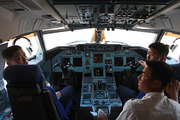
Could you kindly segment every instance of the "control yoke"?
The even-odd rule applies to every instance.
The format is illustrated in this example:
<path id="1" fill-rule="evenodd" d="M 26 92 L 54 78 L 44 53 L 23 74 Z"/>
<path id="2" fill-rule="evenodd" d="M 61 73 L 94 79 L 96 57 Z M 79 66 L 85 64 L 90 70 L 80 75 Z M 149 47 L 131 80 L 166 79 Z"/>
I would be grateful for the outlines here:
<path id="1" fill-rule="evenodd" d="M 53 68 L 58 67 L 62 68 L 60 67 L 63 65 L 59 62 L 55 63 L 53 66 Z"/>
<path id="2" fill-rule="evenodd" d="M 74 65 L 69 62 L 65 62 L 65 64 L 63 64 L 59 62 L 55 63 L 53 66 L 53 68 L 58 67 L 59 67 L 63 70 L 64 69 L 69 69 L 67 68 L 71 66 L 75 68 L 75 65 Z"/>
<path id="3" fill-rule="evenodd" d="M 70 70 L 69 72 L 68 68 L 71 66 L 75 68 L 75 65 L 72 64 L 68 61 L 70 60 L 66 60 L 62 58 L 62 60 L 61 58 L 62 63 L 58 62 L 53 65 L 53 68 L 58 67 L 60 67 L 61 68 L 63 72 L 62 77 L 62 79 L 71 79 L 72 74 Z"/>
<path id="4" fill-rule="evenodd" d="M 134 65 L 131 61 L 129 62 L 128 63 L 124 65 L 124 67 L 129 66 L 131 67 L 131 74 L 133 74 L 139 66 L 140 66 L 142 65 L 138 62 Z"/>

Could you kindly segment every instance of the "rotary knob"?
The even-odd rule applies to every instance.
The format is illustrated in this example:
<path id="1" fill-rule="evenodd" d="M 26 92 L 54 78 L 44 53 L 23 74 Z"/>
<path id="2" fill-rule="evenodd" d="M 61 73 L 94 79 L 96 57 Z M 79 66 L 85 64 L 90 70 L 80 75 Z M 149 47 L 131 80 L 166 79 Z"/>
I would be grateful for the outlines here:
<path id="1" fill-rule="evenodd" d="M 89 70 L 91 68 L 88 66 L 86 66 L 86 70 Z"/>
<path id="2" fill-rule="evenodd" d="M 105 104 L 105 101 L 103 99 L 102 104 Z"/>

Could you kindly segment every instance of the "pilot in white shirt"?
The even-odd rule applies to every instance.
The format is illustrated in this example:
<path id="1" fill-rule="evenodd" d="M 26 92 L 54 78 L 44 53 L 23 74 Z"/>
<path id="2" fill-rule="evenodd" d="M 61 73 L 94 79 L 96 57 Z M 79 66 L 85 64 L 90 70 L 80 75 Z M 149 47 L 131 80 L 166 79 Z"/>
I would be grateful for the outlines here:
<path id="1" fill-rule="evenodd" d="M 168 98 L 164 95 L 164 91 L 166 87 L 171 81 L 173 79 L 174 71 L 170 66 L 165 63 L 158 61 L 147 61 L 147 65 L 143 70 L 142 74 L 138 77 L 139 81 L 138 86 L 139 90 L 143 91 L 147 94 L 141 99 L 131 100 L 127 101 L 123 108 L 123 110 L 118 117 L 117 120 L 166 120 L 180 120 L 180 104 L 177 102 L 173 100 Z"/>
<path id="2" fill-rule="evenodd" d="M 127 101 L 123 108 L 123 110 L 119 116 L 118 116 L 117 120 L 180 120 L 180 107 L 179 103 L 165 96 L 163 92 L 149 92 L 141 99 L 136 99 Z"/>

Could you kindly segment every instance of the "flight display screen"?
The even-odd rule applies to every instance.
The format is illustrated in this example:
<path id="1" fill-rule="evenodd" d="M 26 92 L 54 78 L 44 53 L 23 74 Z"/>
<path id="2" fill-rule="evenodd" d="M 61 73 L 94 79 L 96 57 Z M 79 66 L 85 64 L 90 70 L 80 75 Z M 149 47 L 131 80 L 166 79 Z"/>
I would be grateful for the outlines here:
<path id="1" fill-rule="evenodd" d="M 97 76 L 95 77 L 99 76 L 103 76 L 103 68 L 101 67 L 99 68 L 94 68 L 94 76 Z"/>
<path id="2" fill-rule="evenodd" d="M 75 65 L 77 67 L 82 67 L 82 58 L 73 58 L 73 65 Z"/>
<path id="3" fill-rule="evenodd" d="M 94 54 L 94 63 L 103 63 L 103 54 Z"/>

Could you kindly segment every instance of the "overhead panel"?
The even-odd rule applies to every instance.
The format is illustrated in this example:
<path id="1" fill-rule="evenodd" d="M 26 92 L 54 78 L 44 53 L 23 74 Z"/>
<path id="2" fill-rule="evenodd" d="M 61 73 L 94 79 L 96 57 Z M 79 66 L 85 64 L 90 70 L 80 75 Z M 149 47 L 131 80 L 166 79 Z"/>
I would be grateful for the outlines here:
<path id="1" fill-rule="evenodd" d="M 79 0 L 73 1 L 75 0 L 52 0 L 52 3 L 57 11 L 60 13 L 67 22 L 69 24 L 69 28 L 71 29 L 88 28 L 97 28 L 102 29 L 100 28 L 105 28 L 109 29 L 110 27 L 113 31 L 115 27 L 116 28 L 130 29 L 137 24 L 140 24 L 157 12 L 166 6 L 174 2 L 176 0 L 93 0 L 89 1 Z"/>
<path id="2" fill-rule="evenodd" d="M 171 4 L 169 3 L 176 1 L 174 0 L 50 0 L 54 3 L 52 4 L 111 4 L 109 3 L 118 4 Z"/>

